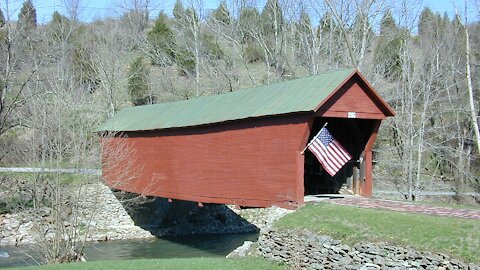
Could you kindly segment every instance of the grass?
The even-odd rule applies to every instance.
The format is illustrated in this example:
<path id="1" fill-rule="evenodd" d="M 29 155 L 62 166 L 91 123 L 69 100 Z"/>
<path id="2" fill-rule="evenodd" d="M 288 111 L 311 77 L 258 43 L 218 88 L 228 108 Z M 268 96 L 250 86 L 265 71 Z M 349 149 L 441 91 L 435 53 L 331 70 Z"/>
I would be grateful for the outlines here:
<path id="1" fill-rule="evenodd" d="M 425 250 L 446 253 L 468 262 L 480 263 L 480 221 L 457 218 L 435 216 L 379 210 L 365 209 L 347 206 L 342 206 L 325 203 L 307 205 L 278 221 L 275 226 L 284 229 L 296 229 L 305 228 L 323 234 L 329 235 L 347 244 L 352 245 L 361 241 L 368 241 L 375 242 L 384 241 L 392 244 L 404 246 L 409 245 L 419 250 Z"/>
<path id="2" fill-rule="evenodd" d="M 59 270 L 63 269 L 76 270 L 82 270 L 93 269 L 97 270 L 110 269 L 122 270 L 133 269 L 141 269 L 145 270 L 150 269 L 160 270 L 173 269 L 178 269 L 201 270 L 205 269 L 214 270 L 216 269 L 221 270 L 227 269 L 244 270 L 255 269 L 276 270 L 285 269 L 285 266 L 259 258 L 237 259 L 213 258 L 188 258 L 186 259 L 150 259 L 132 260 L 110 261 L 97 261 L 84 263 L 62 264 L 53 264 L 49 265 L 20 268 L 14 268 L 17 270 Z"/>
<path id="3" fill-rule="evenodd" d="M 44 172 L 45 177 L 51 179 L 56 179 L 57 176 L 60 184 L 65 185 L 72 185 L 91 182 L 99 176 L 68 173 L 48 172 Z M 16 178 L 24 180 L 33 182 L 40 173 L 22 172 L 0 172 L 0 177 L 12 178 Z"/>
<path id="4" fill-rule="evenodd" d="M 88 183 L 93 183 L 98 177 L 98 176 L 67 173 L 61 173 L 47 172 L 40 174 L 41 173 L 21 172 L 0 172 L 0 181 L 4 181 L 13 184 L 18 181 L 26 186 L 31 185 L 32 187 L 38 177 L 45 177 L 38 182 L 42 184 L 48 183 L 52 184 L 59 180 L 59 184 L 63 187 L 71 187 Z M 0 197 L 0 214 L 8 213 L 20 209 L 29 208 L 33 206 L 32 198 L 27 196 L 23 196 L 16 194 L 15 196 L 9 197 Z"/>

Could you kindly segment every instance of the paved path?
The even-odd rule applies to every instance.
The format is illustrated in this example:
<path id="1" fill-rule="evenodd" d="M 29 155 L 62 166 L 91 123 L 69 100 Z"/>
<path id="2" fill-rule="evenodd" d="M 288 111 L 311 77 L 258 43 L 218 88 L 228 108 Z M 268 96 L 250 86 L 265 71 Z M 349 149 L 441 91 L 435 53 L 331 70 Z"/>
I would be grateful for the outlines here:
<path id="1" fill-rule="evenodd" d="M 323 200 L 325 201 L 340 205 L 357 206 L 355 207 L 367 208 L 380 209 L 403 212 L 418 213 L 441 216 L 471 219 L 476 219 L 480 220 L 480 210 L 456 209 L 458 208 L 441 207 L 409 203 L 396 201 L 375 199 L 366 198 L 354 196 L 346 196 L 342 198 L 333 198 L 329 200 Z"/>
<path id="2" fill-rule="evenodd" d="M 480 192 L 460 192 L 460 193 L 449 191 L 421 191 L 416 193 L 416 196 L 453 196 L 457 195 L 472 196 L 480 196 Z M 380 195 L 402 195 L 400 192 L 392 190 L 375 190 L 375 194 Z"/>

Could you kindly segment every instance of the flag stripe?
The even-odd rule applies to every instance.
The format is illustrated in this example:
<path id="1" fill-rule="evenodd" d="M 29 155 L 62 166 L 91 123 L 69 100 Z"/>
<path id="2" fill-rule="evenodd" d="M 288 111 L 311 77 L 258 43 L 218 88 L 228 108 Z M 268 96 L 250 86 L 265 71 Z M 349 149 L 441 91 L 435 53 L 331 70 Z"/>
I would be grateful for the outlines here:
<path id="1" fill-rule="evenodd" d="M 342 162 L 342 161 L 337 160 L 333 154 L 326 149 L 326 148 L 322 143 L 318 143 L 318 145 L 321 149 L 322 152 L 326 158 L 332 165 L 335 169 L 339 168 L 343 165 Z"/>
<path id="2" fill-rule="evenodd" d="M 326 154 L 329 156 L 332 163 L 335 163 L 336 166 L 339 170 L 342 167 L 345 162 L 345 161 L 338 156 L 334 151 L 328 151 L 328 150 L 322 143 L 322 147 Z"/>
<path id="3" fill-rule="evenodd" d="M 335 170 L 335 169 L 331 167 L 330 162 L 329 164 L 324 155 L 324 154 L 317 145 L 313 145 L 313 147 L 317 153 L 319 155 L 316 155 L 322 165 L 327 171 L 330 175 L 334 174 Z"/>
<path id="4" fill-rule="evenodd" d="M 317 157 L 322 165 L 331 176 L 335 175 L 337 170 L 338 170 L 328 159 L 325 152 L 320 145 L 321 145 L 323 146 L 323 144 L 317 145 L 314 141 L 313 146 L 315 148 L 319 155 Z"/>
<path id="5" fill-rule="evenodd" d="M 328 172 L 328 173 L 332 175 L 332 171 L 333 173 L 334 171 L 330 166 L 328 162 L 327 162 L 325 158 L 322 154 L 322 151 L 314 144 L 312 144 L 311 149 L 309 148 L 315 155 L 322 165 Z"/>
<path id="6" fill-rule="evenodd" d="M 317 158 L 327 172 L 332 176 L 333 176 L 352 158 L 350 154 L 332 137 L 328 130 L 324 126 L 319 132 L 310 142 L 308 148 Z"/>
<path id="7" fill-rule="evenodd" d="M 327 154 L 329 153 L 324 150 L 323 149 L 323 154 L 325 157 L 326 162 L 332 167 L 335 172 L 339 170 L 342 166 L 334 161 L 333 157 L 332 157 Z"/>
<path id="8" fill-rule="evenodd" d="M 347 161 L 351 159 L 352 158 L 348 153 L 338 142 L 334 140 L 332 143 L 336 146 L 336 150 L 337 149 L 342 153 L 346 160 Z"/>
<path id="9" fill-rule="evenodd" d="M 348 156 L 342 151 L 342 150 L 341 146 L 339 146 L 334 142 L 332 142 L 331 147 L 332 149 L 342 162 L 346 162 L 352 158 Z"/>

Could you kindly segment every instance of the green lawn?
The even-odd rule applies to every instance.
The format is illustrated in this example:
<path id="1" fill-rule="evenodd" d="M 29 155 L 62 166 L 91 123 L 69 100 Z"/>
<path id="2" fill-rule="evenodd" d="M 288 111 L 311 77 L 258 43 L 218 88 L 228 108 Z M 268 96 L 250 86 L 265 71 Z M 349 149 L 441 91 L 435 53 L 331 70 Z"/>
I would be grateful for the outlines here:
<path id="1" fill-rule="evenodd" d="M 480 263 L 480 221 L 467 219 L 433 216 L 421 214 L 414 214 L 380 210 L 364 209 L 347 206 L 342 206 L 325 203 L 307 205 L 277 222 L 276 226 L 280 228 L 293 229 L 305 228 L 322 234 L 326 234 L 342 241 L 347 244 L 351 245 L 360 241 L 384 241 L 405 246 L 409 245 L 420 250 L 436 251 L 446 253 L 469 262 Z"/>
<path id="2" fill-rule="evenodd" d="M 136 260 L 114 261 L 97 261 L 84 263 L 64 264 L 57 264 L 20 268 L 13 268 L 17 270 L 23 269 L 27 270 L 59 270 L 64 269 L 79 270 L 96 269 L 94 270 L 113 269 L 119 270 L 136 269 L 143 269 L 141 270 L 152 269 L 158 270 L 175 269 L 204 270 L 204 269 L 215 270 L 215 269 L 222 270 L 228 269 L 233 270 L 244 270 L 255 269 L 276 270 L 285 269 L 285 267 L 276 263 L 267 261 L 263 259 L 236 259 L 214 258 L 189 258 L 187 259 L 146 259 Z"/>

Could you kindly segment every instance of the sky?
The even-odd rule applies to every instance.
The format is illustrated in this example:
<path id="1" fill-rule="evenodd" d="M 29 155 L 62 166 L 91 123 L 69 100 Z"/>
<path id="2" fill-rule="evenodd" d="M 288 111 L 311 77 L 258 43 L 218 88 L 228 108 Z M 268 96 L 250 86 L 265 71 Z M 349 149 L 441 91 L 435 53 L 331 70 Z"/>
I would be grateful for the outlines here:
<path id="1" fill-rule="evenodd" d="M 122 13 L 123 7 L 125 2 L 133 2 L 128 0 L 79 0 L 80 5 L 79 10 L 80 16 L 83 21 L 91 21 L 105 17 L 115 17 Z M 52 13 L 56 10 L 65 15 L 65 3 L 74 2 L 71 0 L 32 0 L 37 12 L 37 21 L 41 23 L 45 23 L 51 20 Z M 434 12 L 447 13 L 451 18 L 455 13 L 453 6 L 453 2 L 462 13 L 464 6 L 464 0 L 416 0 L 421 2 L 423 6 L 429 6 Z M 17 19 L 19 10 L 24 0 L 0 0 L 0 7 L 4 13 L 8 13 L 14 21 Z M 150 0 L 153 5 L 151 13 L 156 14 L 162 9 L 167 13 L 171 13 L 175 0 Z M 221 0 L 205 0 L 205 9 L 211 9 L 216 8 Z M 470 7 L 469 16 L 469 21 L 477 20 L 473 18 L 477 11 Z M 8 12 L 5 11 L 8 5 Z M 480 1 L 478 0 L 468 0 L 471 1 Z M 259 0 L 260 3 L 265 0 Z"/>

